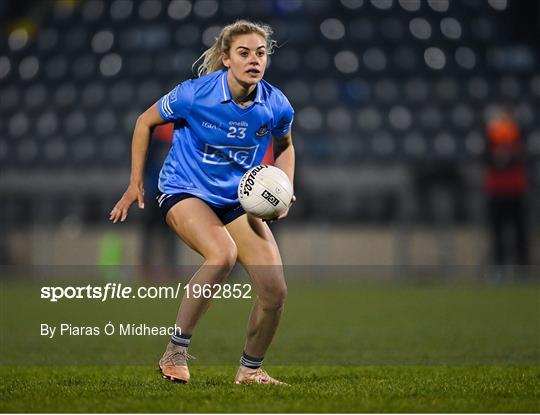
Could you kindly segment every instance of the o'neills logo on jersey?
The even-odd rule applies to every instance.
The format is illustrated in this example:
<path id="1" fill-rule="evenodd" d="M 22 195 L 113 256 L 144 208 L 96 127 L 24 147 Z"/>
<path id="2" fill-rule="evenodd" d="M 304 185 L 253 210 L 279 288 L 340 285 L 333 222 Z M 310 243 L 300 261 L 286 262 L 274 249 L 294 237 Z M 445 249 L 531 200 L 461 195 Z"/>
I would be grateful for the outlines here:
<path id="1" fill-rule="evenodd" d="M 250 126 L 249 125 L 246 121 L 229 121 L 229 125 L 238 127 L 242 127 L 246 128 Z"/>
<path id="2" fill-rule="evenodd" d="M 279 199 L 269 192 L 270 191 L 264 190 L 261 196 L 274 206 L 274 207 L 278 205 L 279 201 Z"/>
<path id="3" fill-rule="evenodd" d="M 256 136 L 261 137 L 265 135 L 269 132 L 268 126 L 266 125 L 264 125 L 260 127 L 258 131 L 255 132 Z"/>
<path id="4" fill-rule="evenodd" d="M 238 164 L 248 169 L 253 164 L 259 145 L 246 147 L 238 146 L 214 146 L 206 143 L 203 158 L 203 163 L 218 165 Z"/>

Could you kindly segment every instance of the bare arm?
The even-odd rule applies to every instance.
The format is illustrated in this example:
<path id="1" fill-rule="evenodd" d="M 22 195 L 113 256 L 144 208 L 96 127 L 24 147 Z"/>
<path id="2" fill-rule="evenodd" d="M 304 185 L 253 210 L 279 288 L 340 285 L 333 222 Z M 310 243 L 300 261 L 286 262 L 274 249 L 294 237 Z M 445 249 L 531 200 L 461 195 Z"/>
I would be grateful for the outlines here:
<path id="1" fill-rule="evenodd" d="M 293 146 L 291 133 L 289 132 L 286 136 L 278 138 L 276 137 L 273 138 L 275 160 L 274 165 L 284 171 L 287 175 L 294 189 L 295 156 L 295 151 Z M 284 218 L 287 216 L 289 209 L 279 216 L 276 220 Z M 293 195 L 291 206 L 297 198 Z"/>
<path id="2" fill-rule="evenodd" d="M 124 194 L 111 211 L 109 219 L 115 223 L 119 220 L 122 222 L 127 218 L 129 207 L 136 201 L 138 201 L 138 207 L 142 209 L 144 208 L 143 176 L 146 157 L 153 128 L 158 125 L 167 123 L 158 112 L 157 103 L 155 103 L 142 114 L 138 118 L 135 127 L 132 139 L 131 156 L 132 160 L 131 167 L 130 183 Z"/>
<path id="3" fill-rule="evenodd" d="M 274 155 L 275 161 L 274 165 L 284 171 L 287 175 L 292 184 L 294 184 L 295 156 L 294 146 L 293 145 L 291 132 L 285 136 L 280 138 L 274 137 L 273 141 L 274 143 Z"/>

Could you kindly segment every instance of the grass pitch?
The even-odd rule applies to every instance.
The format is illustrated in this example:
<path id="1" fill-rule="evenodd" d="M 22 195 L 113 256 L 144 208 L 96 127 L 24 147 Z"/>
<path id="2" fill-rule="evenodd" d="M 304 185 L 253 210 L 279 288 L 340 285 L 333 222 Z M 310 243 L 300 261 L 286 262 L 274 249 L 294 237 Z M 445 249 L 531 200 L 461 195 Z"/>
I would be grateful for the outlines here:
<path id="1" fill-rule="evenodd" d="M 271 374 L 289 382 L 290 387 L 273 387 L 269 385 L 232 385 L 236 367 L 213 366 L 196 367 L 192 370 L 193 380 L 188 385 L 176 384 L 161 379 L 154 367 L 84 367 L 4 367 L 0 372 L 4 381 L 1 388 L 3 412 L 257 412 L 485 412 L 538 412 L 540 399 L 539 387 L 540 367 L 514 366 L 404 366 L 352 367 L 334 366 L 309 367 L 292 366 L 271 368 Z"/>
<path id="2" fill-rule="evenodd" d="M 214 303 L 195 335 L 189 352 L 198 357 L 191 366 L 192 380 L 187 386 L 162 380 L 156 365 L 167 338 L 155 337 L 128 338 L 116 336 L 45 338 L 39 335 L 39 323 L 68 321 L 77 324 L 103 324 L 110 320 L 166 324 L 176 312 L 177 301 L 110 302 L 106 303 L 75 301 L 52 304 L 39 300 L 38 287 L 2 284 L 0 376 L 0 411 L 5 412 L 538 412 L 540 407 L 540 286 L 536 283 L 521 284 L 433 283 L 425 284 L 338 282 L 290 282 L 285 318 L 264 364 L 270 374 L 291 384 L 288 388 L 259 385 L 232 385 L 243 342 L 245 326 L 251 301 L 219 300 Z"/>

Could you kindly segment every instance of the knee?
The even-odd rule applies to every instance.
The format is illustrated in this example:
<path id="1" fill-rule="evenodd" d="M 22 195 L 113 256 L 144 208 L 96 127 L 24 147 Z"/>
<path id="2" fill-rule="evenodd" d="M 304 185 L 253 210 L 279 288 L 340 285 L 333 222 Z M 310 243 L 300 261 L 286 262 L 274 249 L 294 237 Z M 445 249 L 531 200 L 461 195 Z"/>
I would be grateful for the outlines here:
<path id="1" fill-rule="evenodd" d="M 259 299 L 261 306 L 264 311 L 275 311 L 280 309 L 284 306 L 287 294 L 287 287 L 285 283 L 283 283 L 271 288 L 266 290 L 262 295 L 259 295 Z"/>
<path id="2" fill-rule="evenodd" d="M 220 247 L 210 254 L 205 257 L 207 265 L 216 266 L 220 267 L 225 271 L 231 271 L 236 263 L 237 259 L 237 248 L 235 243 L 231 241 L 229 244 Z"/>

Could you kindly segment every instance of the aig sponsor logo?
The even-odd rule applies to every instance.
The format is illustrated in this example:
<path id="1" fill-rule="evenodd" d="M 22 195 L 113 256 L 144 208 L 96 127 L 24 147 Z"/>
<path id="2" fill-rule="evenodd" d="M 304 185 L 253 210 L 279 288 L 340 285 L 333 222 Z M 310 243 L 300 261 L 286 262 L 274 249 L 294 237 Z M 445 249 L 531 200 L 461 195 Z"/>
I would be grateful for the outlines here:
<path id="1" fill-rule="evenodd" d="M 208 164 L 221 165 L 238 164 L 248 169 L 253 163 L 259 145 L 246 147 L 236 146 L 214 146 L 206 143 L 203 159 L 203 162 Z"/>

